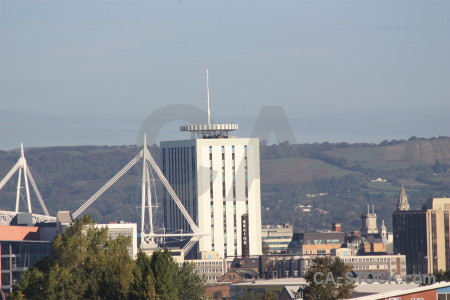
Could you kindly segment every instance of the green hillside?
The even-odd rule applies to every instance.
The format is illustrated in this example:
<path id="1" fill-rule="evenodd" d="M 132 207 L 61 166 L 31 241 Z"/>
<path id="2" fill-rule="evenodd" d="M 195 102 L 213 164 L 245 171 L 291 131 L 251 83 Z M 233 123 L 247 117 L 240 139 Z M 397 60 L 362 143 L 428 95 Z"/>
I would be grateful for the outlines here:
<path id="1" fill-rule="evenodd" d="M 437 159 L 443 163 L 450 163 L 450 138 L 443 139 L 423 140 L 411 140 L 394 145 L 369 147 L 354 147 L 338 149 L 324 152 L 328 156 L 339 158 L 343 158 L 347 160 L 350 166 L 359 164 L 364 168 L 383 171 L 407 168 L 413 166 L 420 166 L 433 165 Z"/>
<path id="2" fill-rule="evenodd" d="M 267 222 L 275 222 L 282 216 L 302 229 L 328 228 L 330 222 L 342 222 L 345 230 L 358 230 L 360 226 L 359 215 L 366 210 L 367 204 L 374 204 L 379 220 L 384 219 L 389 228 L 391 222 L 391 218 L 402 183 L 406 187 L 412 209 L 419 209 L 428 197 L 441 197 L 450 195 L 450 138 L 417 139 L 413 138 L 408 141 L 385 141 L 379 145 L 369 144 L 332 144 L 328 143 L 316 144 L 265 146 L 262 150 L 262 167 L 263 215 Z M 310 212 L 302 212 L 298 205 L 312 205 L 314 209 Z M 271 175 L 271 179 L 264 179 L 267 173 Z M 322 164 L 315 164 L 318 160 Z"/>
<path id="3" fill-rule="evenodd" d="M 346 170 L 319 160 L 305 157 L 285 157 L 287 158 L 270 159 L 261 161 L 261 180 L 262 184 L 285 183 L 292 183 L 307 182 L 315 179 L 327 177 L 341 177 L 347 175 L 357 173 L 352 171 Z"/>

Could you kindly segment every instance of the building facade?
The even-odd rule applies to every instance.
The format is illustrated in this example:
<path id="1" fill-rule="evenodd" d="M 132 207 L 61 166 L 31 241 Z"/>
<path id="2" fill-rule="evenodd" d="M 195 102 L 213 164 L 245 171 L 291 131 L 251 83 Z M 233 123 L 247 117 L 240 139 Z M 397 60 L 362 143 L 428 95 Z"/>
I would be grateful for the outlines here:
<path id="1" fill-rule="evenodd" d="M 341 256 L 340 259 L 345 263 L 351 266 L 353 271 L 360 277 L 359 273 L 360 274 L 369 273 L 372 275 L 381 277 L 385 279 L 391 277 L 389 276 L 398 275 L 402 276 L 406 275 L 406 259 L 405 255 L 362 255 L 360 256 Z"/>
<path id="2" fill-rule="evenodd" d="M 450 269 L 450 240 L 449 236 L 450 228 L 450 198 L 435 198 L 429 199 L 423 209 L 419 210 L 409 210 L 409 206 L 403 186 L 397 203 L 397 209 L 393 214 L 394 244 L 394 253 L 405 254 L 407 259 L 407 270 L 409 274 L 429 274 L 437 271 Z"/>
<path id="3" fill-rule="evenodd" d="M 49 255 L 51 250 L 51 241 L 41 241 L 41 228 L 33 226 L 20 226 L 0 225 L 0 254 L 1 258 L 0 263 L 0 284 L 2 292 L 9 293 L 15 283 L 19 280 L 21 275 L 28 269 L 33 267 L 36 262 Z M 31 218 L 31 214 L 29 214 L 30 220 Z"/>
<path id="4" fill-rule="evenodd" d="M 288 253 L 291 254 L 307 255 L 316 256 L 322 256 L 326 255 L 329 256 L 333 254 L 333 250 L 340 248 L 345 242 L 345 232 L 306 232 L 302 233 L 294 233 L 292 240 L 288 247 Z"/>
<path id="5" fill-rule="evenodd" d="M 0 241 L 1 255 L 1 268 L 0 283 L 2 291 L 7 292 L 8 293 L 12 288 L 14 284 L 18 282 L 22 274 L 28 269 L 33 267 L 36 262 L 49 255 L 51 250 L 51 242 L 45 241 L 30 241 L 25 240 L 21 241 Z"/>
<path id="6" fill-rule="evenodd" d="M 131 245 L 128 246 L 128 253 L 134 260 L 137 256 L 137 223 L 127 223 L 122 221 L 122 222 L 113 223 L 105 224 L 97 224 L 93 226 L 100 228 L 108 228 L 108 235 L 113 238 L 116 238 L 120 235 L 131 238 Z"/>
<path id="7" fill-rule="evenodd" d="M 394 211 L 393 216 L 394 244 L 394 254 L 402 254 L 406 255 L 407 263 L 407 270 L 408 274 L 424 274 L 428 273 L 427 253 L 427 245 L 426 214 L 426 210 L 411 210 L 407 211 Z"/>
<path id="8" fill-rule="evenodd" d="M 269 253 L 286 253 L 288 246 L 292 239 L 293 235 L 293 226 L 287 223 L 283 224 L 279 224 L 272 226 L 263 226 L 261 232 L 262 230 L 262 241 L 267 245 Z"/>
<path id="9" fill-rule="evenodd" d="M 202 252 L 202 259 L 186 260 L 182 262 L 178 262 L 179 267 L 185 262 L 192 263 L 195 267 L 195 272 L 201 276 L 205 279 L 207 283 L 214 283 L 218 281 L 218 279 L 226 273 L 228 269 L 228 264 L 226 259 L 222 259 L 218 257 L 215 253 L 209 256 L 208 253 Z"/>
<path id="10" fill-rule="evenodd" d="M 201 232 L 205 234 L 191 252 L 188 258 L 200 258 L 202 251 L 217 251 L 222 258 L 238 256 L 242 255 L 241 215 L 248 214 L 248 229 L 249 255 L 262 255 L 261 238 L 261 212 L 260 185 L 259 140 L 254 138 L 221 137 L 213 138 L 202 138 L 180 141 L 161 142 L 162 156 L 162 168 L 163 172 Z M 189 232 L 191 228 L 166 191 L 164 198 L 164 224 L 168 231 Z"/>
<path id="11" fill-rule="evenodd" d="M 435 271 L 450 269 L 450 236 L 449 238 L 450 230 L 450 198 L 434 198 L 428 200 L 426 206 L 426 219 L 427 241 L 427 249 L 428 253 L 427 257 L 428 269 L 431 273 Z"/>

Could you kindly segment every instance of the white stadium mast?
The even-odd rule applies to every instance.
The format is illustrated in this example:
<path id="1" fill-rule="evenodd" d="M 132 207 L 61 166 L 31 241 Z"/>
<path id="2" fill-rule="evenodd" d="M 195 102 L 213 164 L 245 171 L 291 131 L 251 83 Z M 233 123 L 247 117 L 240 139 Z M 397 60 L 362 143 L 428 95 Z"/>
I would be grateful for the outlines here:
<path id="1" fill-rule="evenodd" d="M 23 145 L 21 142 L 21 156 L 17 162 L 0 183 L 0 191 L 18 169 L 19 173 L 17 187 L 16 198 L 15 213 L 19 212 L 20 198 L 20 190 L 22 189 L 21 182 L 22 174 L 24 179 L 26 195 L 28 212 L 32 214 L 32 209 L 31 205 L 30 194 L 28 179 L 30 181 L 43 210 L 46 216 L 50 216 L 44 202 L 28 166 L 25 158 Z"/>
<path id="2" fill-rule="evenodd" d="M 191 236 L 191 239 L 183 248 L 185 256 L 199 239 L 203 235 L 185 208 L 175 192 L 154 160 L 147 146 L 147 142 L 146 135 L 144 135 L 144 143 L 143 148 L 136 157 L 131 160 L 128 164 L 111 179 L 76 211 L 73 214 L 73 218 L 77 218 L 82 213 L 95 201 L 110 187 L 138 162 L 142 157 L 143 161 L 143 166 L 141 198 L 141 248 L 152 248 L 157 247 L 156 237 L 172 237 Z M 175 203 L 189 224 L 193 233 L 188 233 L 158 234 L 154 233 L 153 218 L 153 207 L 151 195 L 151 182 L 154 181 L 150 178 L 152 168 L 161 181 Z M 148 214 L 148 223 L 146 220 Z"/>
<path id="3" fill-rule="evenodd" d="M 33 218 L 35 222 L 39 221 L 52 220 L 55 218 L 50 216 L 49 217 L 49 213 L 40 193 L 30 170 L 27 164 L 24 153 L 24 148 L 21 142 L 21 155 L 17 162 L 10 170 L 7 174 L 0 182 L 0 190 L 4 187 L 7 182 L 12 178 L 14 174 L 18 171 L 18 178 L 16 192 L 15 212 L 1 211 L 0 214 L 0 223 L 6 223 L 10 222 L 19 211 L 20 205 L 21 191 L 25 187 L 25 193 L 27 208 L 28 213 L 32 213 L 31 199 L 30 195 L 29 182 L 30 182 L 45 215 L 41 215 L 33 214 Z M 22 178 L 23 176 L 24 187 L 22 185 Z"/>

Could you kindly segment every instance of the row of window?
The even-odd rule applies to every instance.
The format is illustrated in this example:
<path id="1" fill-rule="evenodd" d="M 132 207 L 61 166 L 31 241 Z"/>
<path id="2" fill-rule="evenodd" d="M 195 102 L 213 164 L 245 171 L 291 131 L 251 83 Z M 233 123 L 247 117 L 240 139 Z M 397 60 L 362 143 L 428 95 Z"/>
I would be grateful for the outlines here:
<path id="1" fill-rule="evenodd" d="M 224 271 L 220 268 L 221 269 L 215 268 L 213 269 L 195 269 L 196 273 L 204 274 L 205 273 L 221 273 Z"/>
<path id="2" fill-rule="evenodd" d="M 315 245 L 320 244 L 341 244 L 341 241 L 338 239 L 327 239 L 326 241 L 324 240 L 313 240 L 313 242 Z M 310 242 L 308 239 L 306 244 L 310 244 Z"/>
<path id="3" fill-rule="evenodd" d="M 221 261 L 204 261 L 198 262 L 194 261 L 194 264 L 197 266 L 216 266 L 221 265 L 224 263 Z"/>
<path id="4" fill-rule="evenodd" d="M 374 257 L 360 257 L 358 258 L 343 258 L 342 261 L 345 262 L 389 262 L 391 259 L 387 257 L 386 258 Z"/>
<path id="5" fill-rule="evenodd" d="M 262 236 L 263 241 L 264 240 L 268 239 L 267 240 L 271 239 L 269 240 L 276 239 L 285 239 L 291 241 L 292 237 L 293 236 Z"/>
<path id="6" fill-rule="evenodd" d="M 205 276 L 205 279 L 208 281 L 215 281 L 221 276 Z"/>
<path id="7" fill-rule="evenodd" d="M 287 248 L 288 244 L 287 242 L 265 242 L 266 244 L 271 245 L 282 245 L 280 244 L 286 245 Z"/>

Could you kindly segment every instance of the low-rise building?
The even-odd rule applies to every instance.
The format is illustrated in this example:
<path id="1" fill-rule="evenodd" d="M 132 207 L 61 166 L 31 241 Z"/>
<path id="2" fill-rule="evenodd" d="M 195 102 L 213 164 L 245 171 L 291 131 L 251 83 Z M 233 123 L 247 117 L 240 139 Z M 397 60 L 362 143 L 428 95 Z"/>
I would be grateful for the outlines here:
<path id="1" fill-rule="evenodd" d="M 310 232 L 294 233 L 292 240 L 288 247 L 288 253 L 291 254 L 305 255 L 318 256 L 326 256 L 332 255 L 332 250 L 339 248 L 345 243 L 345 232 L 328 231 L 330 232 Z"/>
<path id="2" fill-rule="evenodd" d="M 180 267 L 185 262 L 194 264 L 196 273 L 204 277 L 207 283 L 212 283 L 216 282 L 227 272 L 228 268 L 228 264 L 227 260 L 219 257 L 219 253 L 215 251 L 202 251 L 201 254 L 201 259 L 188 260 L 184 260 L 184 255 L 177 256 L 175 260 Z"/>
<path id="3" fill-rule="evenodd" d="M 393 285 L 379 284 L 381 285 L 371 285 L 371 287 L 379 287 L 379 292 L 374 294 L 360 297 L 353 298 L 351 299 L 366 300 L 382 300 L 386 299 L 395 300 L 433 300 L 437 299 L 441 300 L 445 300 L 450 298 L 450 282 L 445 282 L 443 283 L 438 283 L 430 285 L 408 288 L 411 285 L 403 285 L 403 287 L 399 285 L 394 285 L 394 288 L 398 286 L 398 290 L 387 291 L 383 291 L 384 286 L 388 287 Z"/>
<path id="4" fill-rule="evenodd" d="M 262 279 L 249 282 L 231 284 L 230 293 L 231 299 L 236 299 L 244 296 L 251 293 L 256 297 L 263 297 L 266 293 L 271 291 L 275 293 L 280 294 L 282 290 L 286 288 L 291 289 L 297 288 L 306 284 L 306 280 L 303 278 L 283 278 L 279 279 L 264 280 Z"/>
<path id="5" fill-rule="evenodd" d="M 286 253 L 288 246 L 292 239 L 293 235 L 293 226 L 288 223 L 273 225 L 267 225 L 262 227 L 262 241 L 267 245 L 269 249 L 269 253 Z"/>
<path id="6" fill-rule="evenodd" d="M 131 238 L 131 244 L 128 248 L 128 250 L 130 257 L 135 258 L 137 257 L 137 235 L 138 237 L 137 230 L 137 223 L 129 223 L 121 221 L 122 222 L 103 224 L 97 224 L 93 226 L 100 228 L 108 228 L 108 235 L 113 238 L 117 238 L 120 235 Z"/>
<path id="7" fill-rule="evenodd" d="M 393 276 L 395 274 L 401 276 L 406 275 L 406 259 L 405 255 L 361 255 L 359 256 L 340 256 L 339 258 L 345 263 L 351 266 L 353 271 L 358 275 L 359 274 L 364 275 L 364 273 L 369 273 L 374 276 L 377 277 L 385 278 L 389 276 Z"/>
<path id="8" fill-rule="evenodd" d="M 0 254 L 1 258 L 0 267 L 0 284 L 2 292 L 9 293 L 11 290 L 13 285 L 19 280 L 21 275 L 28 269 L 33 267 L 36 262 L 49 255 L 51 250 L 51 242 L 47 241 L 40 241 L 40 228 L 33 226 L 18 226 L 0 225 Z"/>

